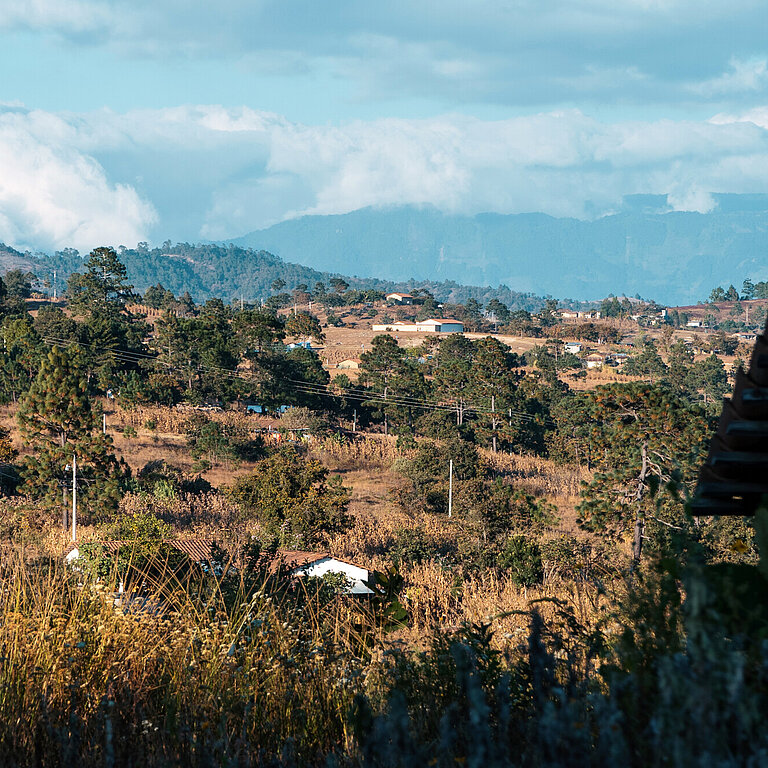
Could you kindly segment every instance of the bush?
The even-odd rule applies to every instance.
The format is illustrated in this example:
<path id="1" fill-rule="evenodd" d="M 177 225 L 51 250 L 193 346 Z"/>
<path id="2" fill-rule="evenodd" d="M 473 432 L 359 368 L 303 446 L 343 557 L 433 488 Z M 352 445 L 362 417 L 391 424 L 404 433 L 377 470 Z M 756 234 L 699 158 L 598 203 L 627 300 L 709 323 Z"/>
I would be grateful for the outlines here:
<path id="1" fill-rule="evenodd" d="M 506 572 L 511 580 L 519 586 L 533 586 L 542 582 L 544 573 L 541 548 L 537 543 L 522 535 L 514 535 L 508 538 L 498 556 L 497 561 L 499 568 Z"/>
<path id="2" fill-rule="evenodd" d="M 188 436 L 188 443 L 192 457 L 196 460 L 198 467 L 208 467 L 212 465 L 222 463 L 228 469 L 239 464 L 239 453 L 236 446 L 227 433 L 225 427 L 217 422 L 209 421 L 190 432 Z"/>
<path id="3" fill-rule="evenodd" d="M 340 476 L 330 477 L 327 469 L 317 461 L 304 458 L 291 448 L 286 448 L 258 462 L 252 474 L 238 477 L 228 490 L 229 497 L 236 502 L 245 516 L 257 519 L 268 534 L 276 536 L 284 546 L 312 546 L 326 539 L 329 534 L 345 532 L 351 525 L 352 520 L 347 513 L 350 492 L 342 485 Z"/>
<path id="4" fill-rule="evenodd" d="M 393 532 L 394 540 L 389 552 L 389 556 L 393 563 L 399 567 L 403 565 L 411 565 L 434 559 L 440 555 L 439 550 L 420 526 L 413 528 L 398 528 Z"/>

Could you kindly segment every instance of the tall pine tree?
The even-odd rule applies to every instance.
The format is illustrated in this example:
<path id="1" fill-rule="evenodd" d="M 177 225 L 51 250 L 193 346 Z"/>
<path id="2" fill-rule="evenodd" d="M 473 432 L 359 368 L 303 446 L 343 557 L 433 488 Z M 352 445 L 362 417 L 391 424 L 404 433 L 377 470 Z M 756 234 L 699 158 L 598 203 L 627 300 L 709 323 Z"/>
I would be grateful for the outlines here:
<path id="1" fill-rule="evenodd" d="M 121 485 L 129 473 L 125 464 L 117 461 L 112 451 L 112 439 L 100 431 L 98 414 L 94 412 L 88 393 L 81 352 L 75 348 L 65 349 L 54 348 L 42 360 L 38 374 L 20 403 L 17 419 L 24 442 L 33 449 L 33 453 L 25 458 L 22 470 L 23 485 L 20 489 L 52 507 L 62 502 L 62 489 L 68 482 L 66 467 L 76 455 L 79 472 L 78 494 L 83 510 L 98 518 L 115 509 L 120 496 Z"/>

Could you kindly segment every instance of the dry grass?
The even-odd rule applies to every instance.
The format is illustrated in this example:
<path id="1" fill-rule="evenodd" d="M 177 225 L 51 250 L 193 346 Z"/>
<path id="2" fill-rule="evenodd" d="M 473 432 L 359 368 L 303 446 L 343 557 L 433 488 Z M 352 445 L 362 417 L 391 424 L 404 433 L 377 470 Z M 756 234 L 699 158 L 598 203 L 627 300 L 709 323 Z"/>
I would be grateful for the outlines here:
<path id="1" fill-rule="evenodd" d="M 401 454 L 396 445 L 397 439 L 393 436 L 361 433 L 352 437 L 346 437 L 340 440 L 335 437 L 329 437 L 312 443 L 311 453 L 326 464 L 337 469 L 348 469 L 389 467 Z"/>
<path id="2" fill-rule="evenodd" d="M 19 549 L 14 557 L 4 559 L 0 572 L 0 646 L 3 650 L 0 666 L 0 752 L 4 765 L 198 765 L 241 764 L 237 755 L 277 755 L 290 739 L 300 764 L 312 763 L 316 750 L 322 754 L 349 746 L 346 718 L 354 694 L 361 690 L 365 663 L 356 653 L 361 641 L 349 631 L 366 618 L 346 600 L 323 605 L 313 597 L 296 613 L 262 591 L 226 602 L 214 589 L 207 601 L 196 600 L 167 573 L 154 580 L 148 602 L 115 600 L 114 587 L 77 579 L 55 562 L 29 564 Z"/>
<path id="3" fill-rule="evenodd" d="M 557 498 L 573 498 L 578 496 L 581 483 L 590 479 L 591 473 L 582 467 L 574 465 L 562 465 L 541 457 L 521 454 L 494 453 L 484 450 L 480 450 L 483 456 L 493 469 L 510 477 L 527 490 L 537 495 L 546 497 L 551 500 Z"/>
<path id="4" fill-rule="evenodd" d="M 418 527 L 438 551 L 455 551 L 466 532 L 457 520 L 429 514 L 412 514 L 400 507 L 391 494 L 404 480 L 390 469 L 400 454 L 393 436 L 361 434 L 343 441 L 332 437 L 311 443 L 310 454 L 340 476 L 351 491 L 350 512 L 356 520 L 351 530 L 327 543 L 333 555 L 381 571 L 392 565 L 389 554 L 398 531 Z M 553 570 L 548 571 L 544 586 L 534 590 L 517 587 L 512 581 L 490 571 L 457 581 L 456 573 L 437 562 L 425 562 L 405 569 L 405 599 L 413 620 L 407 638 L 414 643 L 438 626 L 444 628 L 497 616 L 500 631 L 510 637 L 524 628 L 527 619 L 515 612 L 526 610 L 531 599 L 554 596 L 578 602 L 582 610 L 594 610 L 597 598 L 594 589 L 583 584 L 571 595 L 574 586 L 562 581 Z M 150 461 L 164 459 L 191 474 L 192 464 L 186 444 L 186 433 L 197 414 L 169 408 L 152 407 L 128 411 L 116 410 L 109 415 L 116 450 L 137 470 Z M 581 482 L 590 477 L 584 468 L 563 466 L 539 457 L 482 451 L 482 456 L 495 471 L 509 478 L 513 484 L 556 505 L 560 522 L 543 536 L 552 538 L 562 534 L 590 539 L 576 525 L 575 507 Z M 120 504 L 122 513 L 151 510 L 184 533 L 207 536 L 232 545 L 242 544 L 258 527 L 243 522 L 234 508 L 220 492 L 162 500 L 129 493 Z M 247 428 L 255 419 L 231 412 L 205 414 L 237 431 Z M 253 464 L 243 464 L 235 471 L 227 472 L 218 467 L 204 474 L 216 487 L 229 484 L 237 474 L 250 471 Z M 37 545 L 61 547 L 64 542 L 54 522 L 51 535 L 38 537 Z M 116 427 L 132 426 L 138 434 L 128 438 Z M 83 540 L 98 536 L 98 532 L 80 529 Z M 34 537 L 34 524 L 27 524 L 25 536 L 31 541 Z M 0 414 L 0 418 L 13 421 L 7 409 Z"/>

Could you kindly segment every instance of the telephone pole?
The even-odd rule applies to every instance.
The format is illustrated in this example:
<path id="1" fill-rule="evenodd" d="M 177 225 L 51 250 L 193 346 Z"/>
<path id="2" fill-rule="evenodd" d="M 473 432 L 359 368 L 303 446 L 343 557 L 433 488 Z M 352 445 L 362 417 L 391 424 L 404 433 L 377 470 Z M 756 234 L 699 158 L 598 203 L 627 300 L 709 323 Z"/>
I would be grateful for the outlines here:
<path id="1" fill-rule="evenodd" d="M 72 472 L 72 543 L 76 542 L 77 510 L 77 468 L 76 455 L 73 453 Z"/>
<path id="2" fill-rule="evenodd" d="M 495 454 L 497 451 L 497 440 L 496 431 L 497 425 L 495 405 L 495 395 L 491 395 L 491 400 L 492 422 L 492 449 Z"/>
<path id="3" fill-rule="evenodd" d="M 453 474 L 453 462 L 451 458 L 449 461 L 449 488 L 448 511 L 448 517 L 451 518 L 452 516 L 452 496 Z"/>

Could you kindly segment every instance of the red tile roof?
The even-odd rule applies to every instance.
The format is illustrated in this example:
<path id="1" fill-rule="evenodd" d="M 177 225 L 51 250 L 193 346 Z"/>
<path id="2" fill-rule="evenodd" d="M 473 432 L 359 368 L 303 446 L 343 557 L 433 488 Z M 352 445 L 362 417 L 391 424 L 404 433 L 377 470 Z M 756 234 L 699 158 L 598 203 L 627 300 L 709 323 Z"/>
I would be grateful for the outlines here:
<path id="1" fill-rule="evenodd" d="M 212 539 L 200 538 L 181 538 L 179 539 L 167 539 L 164 543 L 173 548 L 184 553 L 196 562 L 203 562 L 210 559 L 214 543 Z M 300 550 L 289 550 L 279 549 L 276 554 L 276 561 L 281 561 L 292 570 L 296 568 L 303 567 L 332 556 L 327 552 L 315 552 Z M 110 541 L 92 542 L 100 544 L 109 554 L 116 554 L 122 548 L 132 546 L 134 542 L 127 540 L 108 540 Z M 79 545 L 70 543 L 65 550 L 65 555 L 69 553 Z"/>
<path id="2" fill-rule="evenodd" d="M 305 566 L 327 558 L 332 556 L 326 552 L 314 552 L 298 550 L 278 550 L 277 554 L 288 567 L 292 569 Z"/>

